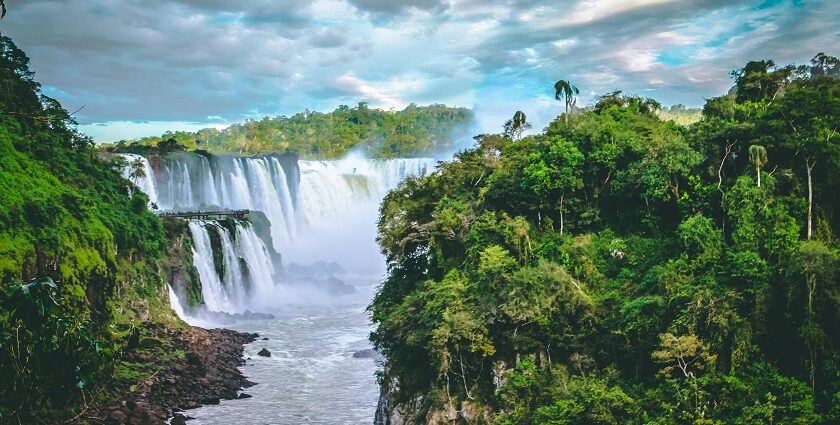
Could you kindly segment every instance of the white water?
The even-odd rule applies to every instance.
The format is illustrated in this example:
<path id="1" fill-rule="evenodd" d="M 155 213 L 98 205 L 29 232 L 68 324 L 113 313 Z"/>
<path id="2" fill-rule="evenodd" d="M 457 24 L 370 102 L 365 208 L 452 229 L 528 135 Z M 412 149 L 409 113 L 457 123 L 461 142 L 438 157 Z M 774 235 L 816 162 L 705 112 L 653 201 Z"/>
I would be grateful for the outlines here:
<path id="1" fill-rule="evenodd" d="M 145 176 L 133 182 L 163 211 L 191 211 L 225 209 L 247 209 L 264 213 L 271 225 L 271 243 L 275 251 L 282 253 L 297 240 L 298 228 L 323 227 L 362 204 L 372 202 L 377 204 L 388 190 L 395 188 L 405 177 L 431 171 L 435 164 L 434 160 L 425 158 L 411 159 L 372 160 L 353 156 L 337 161 L 299 161 L 296 168 L 290 158 L 274 157 L 243 157 L 213 156 L 209 159 L 201 154 L 173 154 L 161 160 L 156 173 L 144 157 L 133 154 L 122 154 L 129 162 L 139 159 L 144 163 Z M 127 178 L 130 170 L 126 169 L 123 174 Z"/>
<path id="2" fill-rule="evenodd" d="M 210 223 L 193 223 L 190 227 L 195 245 L 195 263 L 204 287 L 203 293 L 207 309 L 220 312 L 264 311 L 283 304 L 324 303 L 320 297 L 283 285 L 275 278 L 282 265 L 273 263 L 258 242 L 284 255 L 287 263 L 309 264 L 317 261 L 338 262 L 345 270 L 363 274 L 378 274 L 384 272 L 384 264 L 374 242 L 376 215 L 382 197 L 407 177 L 431 172 L 436 162 L 428 158 L 409 159 L 369 160 L 354 155 L 338 161 L 300 161 L 295 163 L 293 158 L 272 156 L 247 158 L 178 153 L 157 160 L 155 168 L 141 155 L 123 154 L 128 162 L 141 160 L 146 174 L 134 182 L 162 211 L 192 211 L 226 209 L 247 209 L 263 213 L 270 224 L 268 234 L 257 234 L 252 230 L 232 235 L 225 229 L 219 229 L 226 262 L 225 275 L 217 277 L 207 228 L 220 228 Z M 245 279 L 238 257 L 248 265 L 244 271 L 255 275 L 252 280 Z"/>
<path id="3" fill-rule="evenodd" d="M 373 202 L 378 204 L 387 191 L 393 189 L 408 176 L 414 176 L 431 171 L 435 164 L 434 160 L 425 158 L 413 159 L 369 160 L 353 157 L 338 161 L 300 161 L 300 218 L 304 226 L 317 227 L 343 216 L 360 203 Z"/>
<path id="4" fill-rule="evenodd" d="M 356 359 L 352 352 L 371 347 L 366 338 L 372 329 L 365 308 L 385 271 L 384 260 L 375 242 L 377 213 L 382 197 L 408 176 L 431 172 L 436 162 L 429 159 L 368 160 L 354 156 L 338 161 L 300 161 L 296 164 L 273 157 L 257 158 L 206 158 L 198 155 L 182 154 L 162 161 L 157 174 L 150 174 L 149 180 L 157 192 L 158 205 L 165 210 L 190 210 L 224 208 L 245 208 L 264 213 L 270 224 L 270 242 L 253 227 L 236 223 L 233 232 L 213 221 L 190 221 L 189 226 L 194 245 L 194 263 L 201 279 L 204 309 L 211 312 L 235 313 L 257 312 L 274 314 L 274 319 L 244 320 L 240 317 L 227 317 L 223 326 L 267 336 L 245 347 L 250 358 L 242 371 L 258 386 L 246 390 L 254 398 L 230 401 L 188 412 L 200 425 L 229 424 L 233 418 L 242 423 L 296 424 L 300 423 L 351 424 L 372 422 L 378 394 L 374 361 L 368 358 Z M 193 325 L 214 326 L 214 315 L 176 307 L 175 311 Z M 283 254 L 283 265 L 273 262 L 269 247 Z M 254 354 L 265 347 L 274 354 L 268 359 Z"/>
<path id="5" fill-rule="evenodd" d="M 176 314 L 177 316 L 182 317 L 186 317 L 186 314 L 177 295 L 171 286 L 166 286 L 168 287 L 168 291 L 170 306 Z"/>
<path id="6" fill-rule="evenodd" d="M 267 297 L 274 295 L 275 283 L 275 267 L 271 259 L 270 254 L 262 239 L 256 234 L 252 226 L 235 221 L 235 234 L 231 234 L 229 230 L 213 221 L 192 220 L 189 225 L 194 245 L 193 257 L 202 285 L 202 295 L 207 309 L 211 311 L 231 313 L 241 313 L 247 311 L 251 306 L 271 301 Z M 219 247 L 222 251 L 218 258 L 221 262 L 222 274 L 217 272 L 211 239 L 211 232 L 218 240 Z"/>
<path id="7" fill-rule="evenodd" d="M 145 157 L 134 154 L 120 154 L 128 163 L 128 166 L 122 170 L 122 176 L 131 181 L 143 192 L 149 197 L 149 204 L 157 204 L 158 195 L 154 178 L 155 176 L 149 162 Z M 143 176 L 131 177 L 133 165 L 133 163 L 139 160 L 142 165 Z"/>
<path id="8" fill-rule="evenodd" d="M 187 411 L 196 420 L 187 422 L 192 425 L 271 424 L 285 425 L 310 424 L 332 425 L 372 423 L 378 397 L 378 388 L 375 375 L 376 362 L 368 358 L 353 358 L 353 352 L 370 347 L 367 340 L 371 327 L 362 305 L 340 305 L 328 308 L 311 307 L 279 313 L 275 319 L 240 322 L 226 327 L 245 332 L 255 332 L 269 340 L 259 340 L 245 347 L 246 364 L 239 369 L 258 385 L 243 390 L 253 398 L 237 400 L 223 400 L 220 404 Z M 256 355 L 264 347 L 273 355 L 267 358 Z"/>
<path id="9" fill-rule="evenodd" d="M 250 158 L 219 156 L 206 157 L 198 154 L 183 153 L 171 155 L 161 159 L 156 173 L 144 157 L 147 170 L 147 177 L 136 183 L 163 211 L 192 211 L 226 209 L 246 209 L 263 212 L 271 223 L 271 236 L 273 247 L 278 251 L 293 238 L 296 232 L 292 191 L 298 182 L 289 180 L 289 176 L 296 176 L 297 172 L 289 161 L 282 162 L 280 158 L 271 156 Z M 130 161 L 139 156 L 132 154 L 122 154 Z"/>

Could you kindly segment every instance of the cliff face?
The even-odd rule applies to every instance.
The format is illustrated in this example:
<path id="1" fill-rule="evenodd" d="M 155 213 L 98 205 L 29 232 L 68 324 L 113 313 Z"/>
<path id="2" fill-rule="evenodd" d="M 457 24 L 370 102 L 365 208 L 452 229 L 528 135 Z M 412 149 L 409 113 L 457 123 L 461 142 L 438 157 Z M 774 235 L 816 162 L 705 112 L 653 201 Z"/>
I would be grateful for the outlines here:
<path id="1" fill-rule="evenodd" d="M 198 272 L 193 263 L 193 254 L 194 244 L 186 221 L 174 218 L 163 218 L 162 222 L 169 241 L 166 255 L 160 265 L 168 276 L 167 282 L 172 288 L 182 303 L 189 307 L 201 305 L 203 301 L 200 281 Z"/>
<path id="2" fill-rule="evenodd" d="M 457 407 L 452 403 L 440 403 L 432 405 L 430 396 L 422 396 L 409 403 L 397 403 L 392 392 L 395 382 L 384 380 L 380 383 L 380 396 L 378 400 L 374 420 L 374 425 L 407 425 L 411 424 L 444 425 L 453 423 L 476 424 L 485 424 L 492 423 L 492 412 L 489 408 L 474 402 L 466 401 L 460 402 Z"/>

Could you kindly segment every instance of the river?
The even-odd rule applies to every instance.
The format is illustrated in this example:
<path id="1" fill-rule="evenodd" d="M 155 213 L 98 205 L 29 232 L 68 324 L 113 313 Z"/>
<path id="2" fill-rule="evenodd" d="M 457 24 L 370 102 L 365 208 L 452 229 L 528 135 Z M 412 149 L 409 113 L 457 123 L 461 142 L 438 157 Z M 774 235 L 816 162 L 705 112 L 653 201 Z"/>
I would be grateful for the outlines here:
<path id="1" fill-rule="evenodd" d="M 372 424 L 378 395 L 375 373 L 376 367 L 374 358 L 353 358 L 354 352 L 370 347 L 368 336 L 371 326 L 363 304 L 297 308 L 275 313 L 275 319 L 248 321 L 226 326 L 236 330 L 259 333 L 261 338 L 245 347 L 246 365 L 240 368 L 249 379 L 259 384 L 244 391 L 253 398 L 223 401 L 218 405 L 205 406 L 185 413 L 197 419 L 189 422 L 196 425 L 251 424 Z M 271 352 L 271 357 L 262 357 L 256 354 L 264 347 Z"/>

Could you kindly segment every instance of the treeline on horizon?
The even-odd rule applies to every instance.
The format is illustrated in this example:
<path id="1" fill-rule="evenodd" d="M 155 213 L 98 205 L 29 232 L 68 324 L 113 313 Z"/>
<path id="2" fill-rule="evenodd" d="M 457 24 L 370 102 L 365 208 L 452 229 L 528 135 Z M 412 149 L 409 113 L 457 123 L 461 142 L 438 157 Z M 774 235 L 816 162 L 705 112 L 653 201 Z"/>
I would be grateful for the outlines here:
<path id="1" fill-rule="evenodd" d="M 505 133 L 477 136 L 477 147 L 464 151 L 427 177 L 409 179 L 385 198 L 380 211 L 378 240 L 388 261 L 388 274 L 369 308 L 376 327 L 371 339 L 386 358 L 380 379 L 388 388 L 388 407 L 410 423 L 565 424 L 840 424 L 840 190 L 840 60 L 820 53 L 808 65 L 778 67 L 771 61 L 755 61 L 732 73 L 736 88 L 725 95 L 707 100 L 700 120 L 686 127 L 659 118 L 657 101 L 611 92 L 587 110 L 573 110 L 576 88 L 567 81 L 557 82 L 557 100 L 565 100 L 568 110 L 539 134 L 519 138 L 528 123 L 521 111 L 505 124 Z"/>
<path id="2" fill-rule="evenodd" d="M 454 151 L 458 140 L 466 136 L 473 119 L 472 111 L 466 108 L 452 107 L 436 104 L 425 106 L 409 105 L 401 111 L 389 111 L 368 107 L 367 103 L 361 102 L 354 107 L 342 105 L 330 113 L 306 111 L 289 116 L 266 117 L 260 120 L 248 120 L 241 124 L 235 124 L 223 129 L 208 128 L 193 132 L 167 132 L 161 136 L 147 137 L 132 141 L 123 140 L 106 147 L 117 151 L 142 153 L 150 148 L 163 147 L 164 151 L 183 149 L 190 150 L 202 150 L 217 154 L 230 154 L 246 156 L 272 154 L 295 153 L 305 159 L 338 159 L 353 150 L 371 157 L 385 158 L 421 156 L 425 154 Z"/>
<path id="3" fill-rule="evenodd" d="M 461 149 L 473 121 L 471 109 L 441 105 L 418 106 L 412 103 L 401 111 L 388 111 L 369 107 L 363 101 L 353 108 L 343 105 L 331 112 L 323 113 L 306 111 L 290 116 L 266 117 L 260 120 L 251 120 L 222 129 L 207 128 L 194 132 L 178 131 L 132 140 L 123 140 L 101 146 L 115 152 L 164 154 L 180 151 L 206 151 L 214 154 L 247 156 L 294 153 L 306 159 L 338 159 L 352 151 L 376 158 L 417 157 L 453 152 Z M 687 126 L 701 119 L 702 109 L 679 104 L 657 110 L 657 114 L 663 119 Z"/>

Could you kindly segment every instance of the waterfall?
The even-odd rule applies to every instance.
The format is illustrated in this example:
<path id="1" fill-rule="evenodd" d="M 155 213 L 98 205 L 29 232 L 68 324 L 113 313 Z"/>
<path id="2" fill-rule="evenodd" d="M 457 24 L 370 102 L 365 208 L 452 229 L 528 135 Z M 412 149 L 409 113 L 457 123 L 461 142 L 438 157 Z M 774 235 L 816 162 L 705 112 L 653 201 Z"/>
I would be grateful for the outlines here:
<path id="1" fill-rule="evenodd" d="M 271 224 L 270 232 L 272 247 L 279 252 L 283 246 L 289 243 L 296 233 L 293 196 L 295 189 L 289 177 L 298 175 L 294 163 L 289 156 L 248 157 L 210 156 L 188 153 L 180 153 L 160 158 L 160 172 L 154 175 L 158 191 L 157 204 L 162 210 L 177 211 L 189 211 L 223 209 L 248 209 L 264 213 Z"/>
<path id="2" fill-rule="evenodd" d="M 233 220 L 190 220 L 189 229 L 193 243 L 193 262 L 198 272 L 205 309 L 210 311 L 232 313 L 270 309 L 295 298 L 300 299 L 300 293 L 290 289 L 292 284 L 282 270 L 277 253 L 283 253 L 285 258 L 304 264 L 320 261 L 331 262 L 343 255 L 349 260 L 343 266 L 368 271 L 365 267 L 380 267 L 382 262 L 374 242 L 376 210 L 383 196 L 407 177 L 431 172 L 437 162 L 431 159 L 368 159 L 353 157 L 332 161 L 299 161 L 292 155 L 253 157 L 216 156 L 182 152 L 153 158 L 153 168 L 145 157 L 132 154 L 123 155 L 129 162 L 141 160 L 146 174 L 135 182 L 163 211 L 191 211 L 225 209 L 248 209 L 254 212 L 250 224 Z"/>
<path id="3" fill-rule="evenodd" d="M 305 226 L 318 226 L 343 214 L 355 203 L 369 201 L 379 201 L 388 191 L 393 189 L 406 177 L 419 175 L 431 171 L 435 165 L 435 161 L 427 158 L 403 159 L 379 159 L 369 160 L 353 157 L 336 161 L 299 161 L 300 177 L 300 218 Z"/>
<path id="4" fill-rule="evenodd" d="M 268 249 L 250 225 L 237 221 L 232 221 L 233 231 L 216 221 L 190 220 L 189 227 L 194 244 L 193 261 L 198 272 L 202 287 L 202 294 L 206 308 L 211 311 L 234 313 L 240 313 L 248 310 L 255 300 L 262 300 L 273 295 L 275 269 Z"/>
<path id="5" fill-rule="evenodd" d="M 150 204 L 157 204 L 158 197 L 155 180 L 155 175 L 149 162 L 146 158 L 140 155 L 132 154 L 119 154 L 128 162 L 128 166 L 122 170 L 122 176 L 133 183 L 143 192 L 149 197 Z M 142 175 L 135 175 L 135 165 L 138 160 L 141 167 Z"/>
<path id="6" fill-rule="evenodd" d="M 185 319 L 187 316 L 179 299 L 171 285 L 167 285 L 170 306 L 179 318 Z"/>

